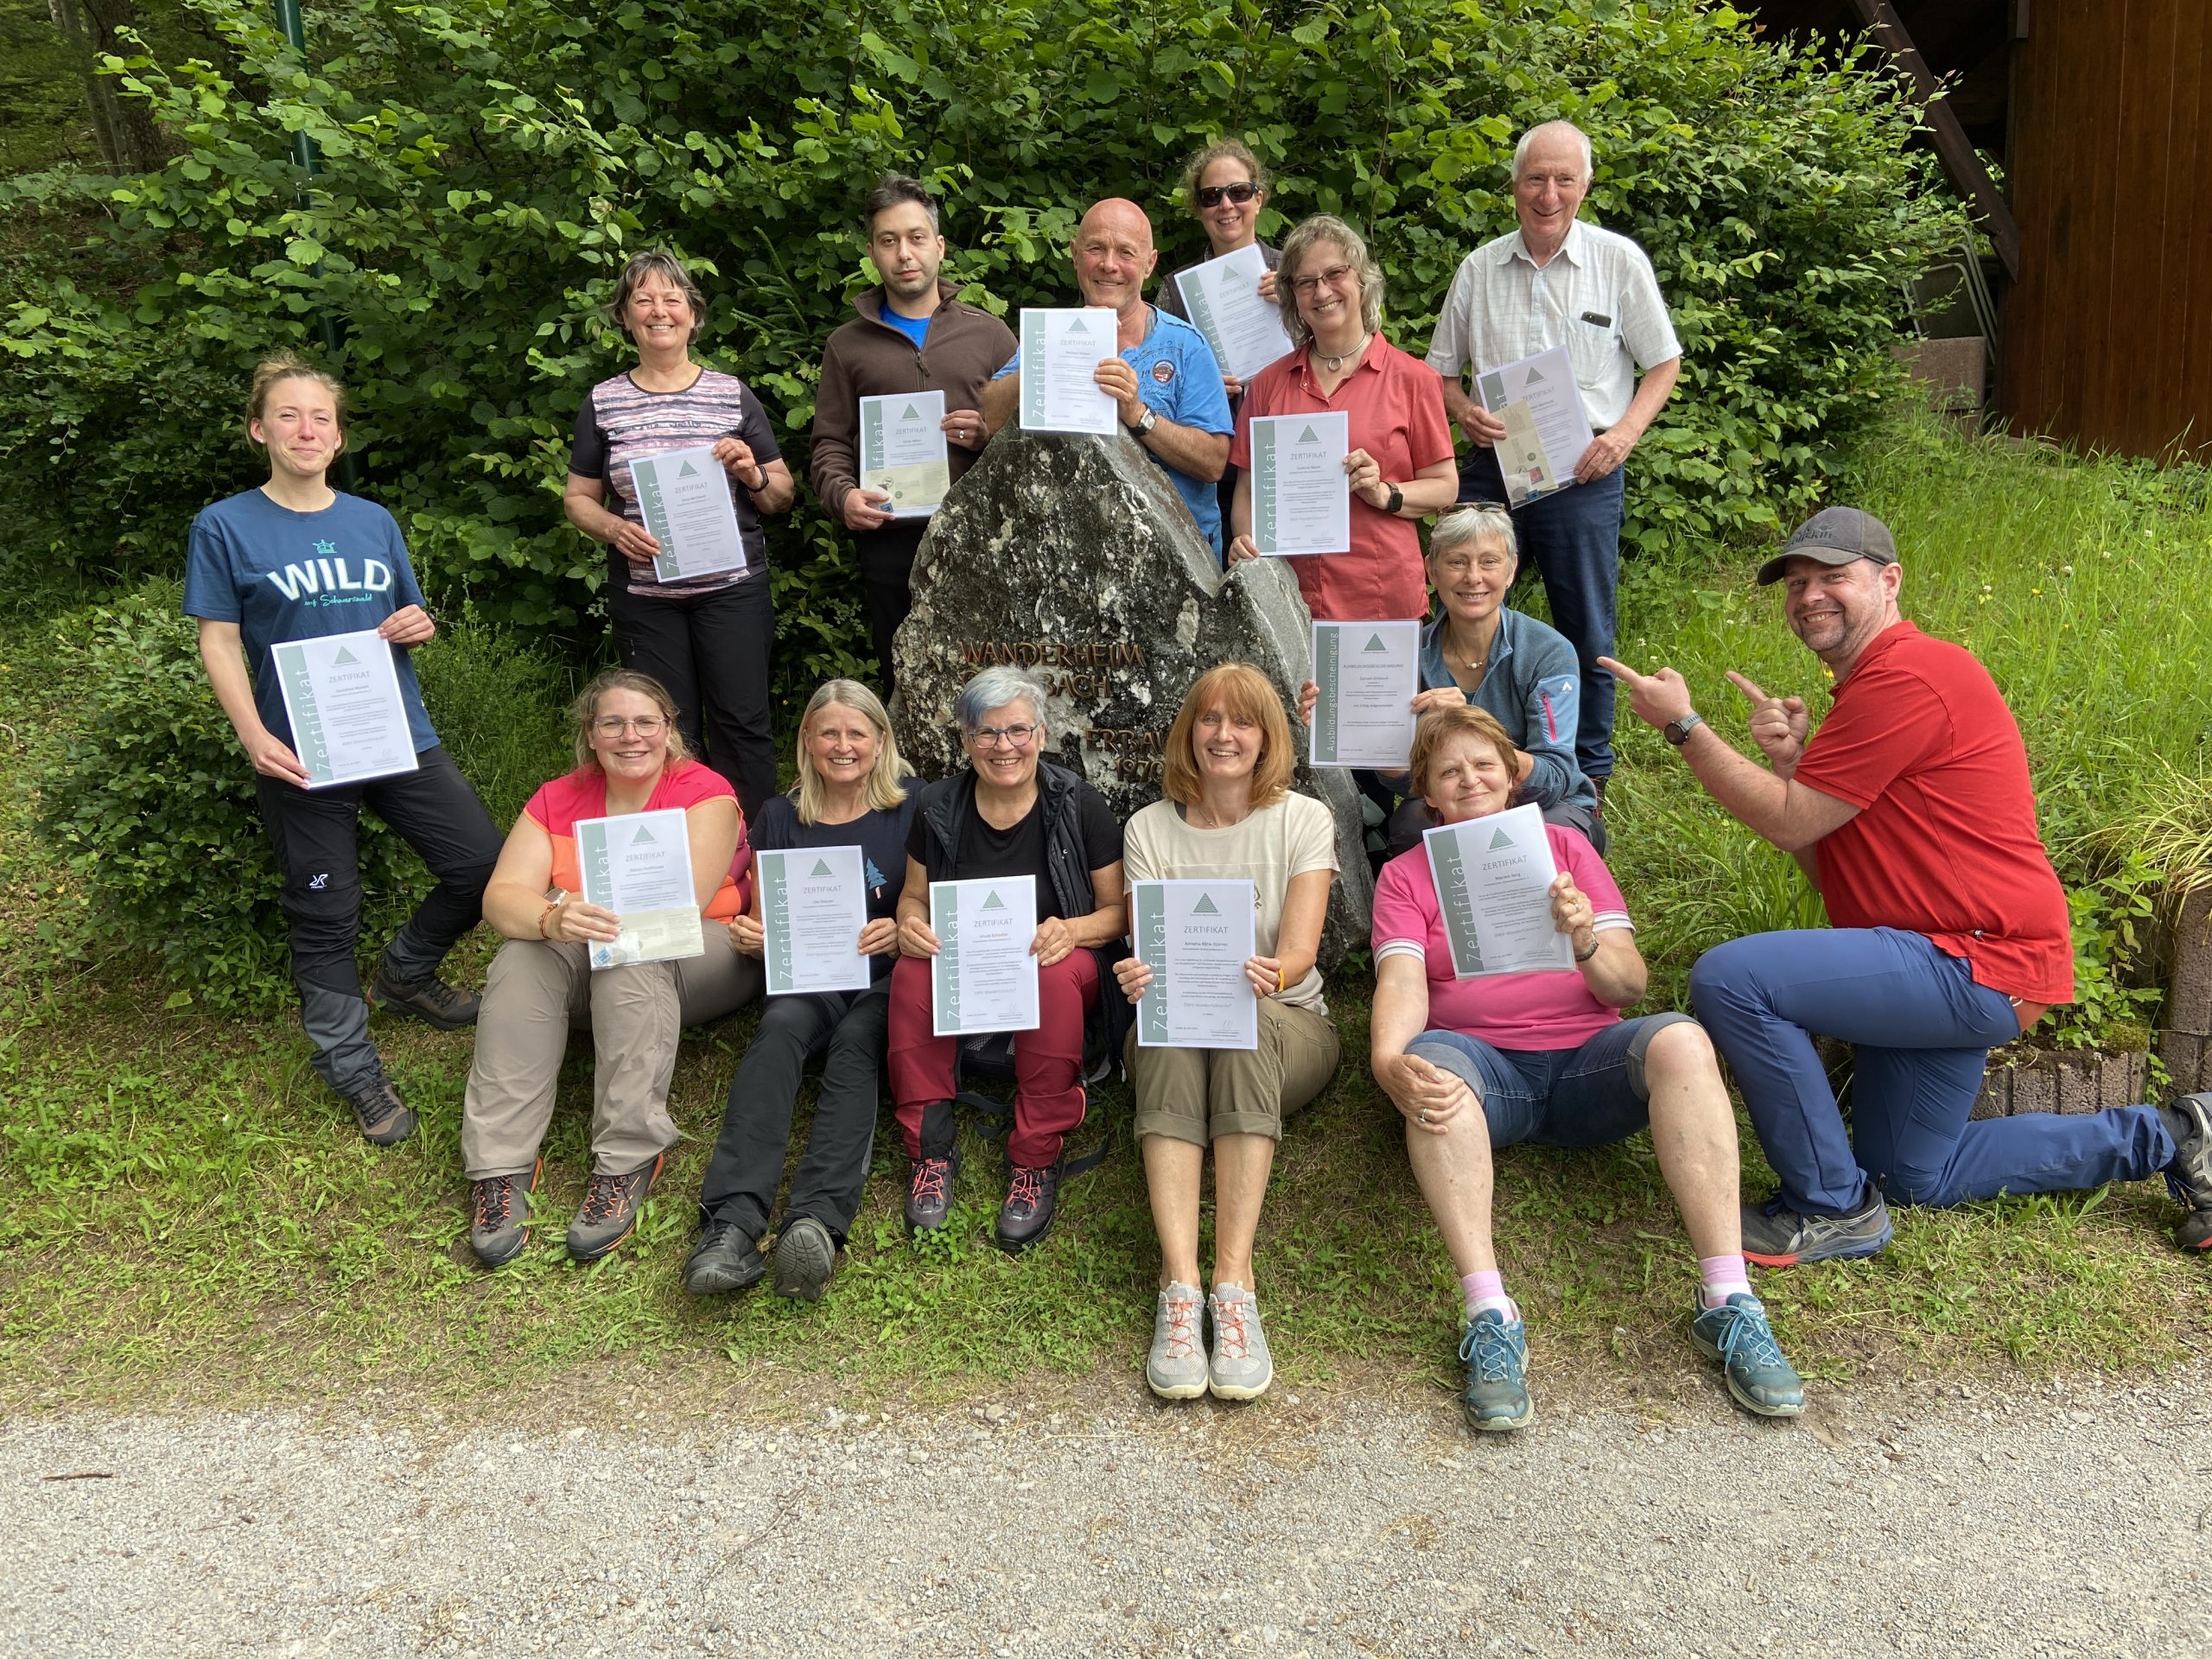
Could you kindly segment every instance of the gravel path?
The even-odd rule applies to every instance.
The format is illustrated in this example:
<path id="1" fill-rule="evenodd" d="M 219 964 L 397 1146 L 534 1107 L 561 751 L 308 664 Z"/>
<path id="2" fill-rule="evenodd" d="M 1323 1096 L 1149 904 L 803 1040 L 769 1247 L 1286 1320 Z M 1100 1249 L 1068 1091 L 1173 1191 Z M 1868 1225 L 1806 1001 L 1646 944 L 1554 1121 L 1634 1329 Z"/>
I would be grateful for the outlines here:
<path id="1" fill-rule="evenodd" d="M 2141 1387 L 2075 1380 L 2010 1394 L 1947 1385 L 1940 1400 L 1828 1389 L 1796 1426 L 1749 1421 L 1713 1392 L 1669 1408 L 1669 1421 L 1543 1393 L 1534 1429 L 1477 1444 L 1450 1408 L 1279 1395 L 1256 1408 L 1161 1410 L 1122 1392 L 1084 1409 L 1019 1403 L 874 1416 L 822 1411 L 801 1427 L 716 1429 L 702 1422 L 371 1432 L 278 1414 L 21 1418 L 0 1427 L 0 1653 L 63 1656 L 832 1655 L 1859 1654 L 2206 1656 L 2212 1644 L 2212 1414 L 2199 1372 Z"/>

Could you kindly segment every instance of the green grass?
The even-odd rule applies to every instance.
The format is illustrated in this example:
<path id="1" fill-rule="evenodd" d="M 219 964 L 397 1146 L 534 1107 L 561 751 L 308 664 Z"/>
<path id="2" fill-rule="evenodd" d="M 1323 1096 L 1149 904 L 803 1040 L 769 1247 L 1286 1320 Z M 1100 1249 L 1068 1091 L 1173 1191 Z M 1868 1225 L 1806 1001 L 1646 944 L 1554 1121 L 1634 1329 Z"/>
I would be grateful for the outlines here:
<path id="1" fill-rule="evenodd" d="M 881 1134 L 866 1205 L 829 1298 L 809 1309 L 756 1292 L 702 1306 L 678 1287 L 703 1160 L 752 1013 L 685 1043 L 671 1101 L 684 1135 L 634 1246 L 589 1270 L 566 1262 L 558 1241 L 585 1174 L 589 1071 L 579 1042 L 550 1136 L 543 1230 L 521 1262 L 487 1275 L 468 1259 L 456 1136 L 471 1039 L 378 1020 L 379 1042 L 424 1128 L 402 1149 L 369 1149 L 313 1075 L 289 1010 L 227 1018 L 172 1001 L 173 988 L 130 958 L 72 959 L 64 890 L 29 831 L 36 804 L 18 791 L 0 809 L 0 1402 L 351 1398 L 372 1385 L 442 1399 L 588 1388 L 595 1377 L 681 1379 L 763 1410 L 785 1396 L 956 1398 L 1009 1378 L 1133 1381 L 1147 1337 L 1156 1253 L 1122 1088 L 1098 1092 L 1092 1123 L 1121 1127 L 1118 1154 L 1067 1189 L 1064 1222 L 1046 1248 L 1014 1262 L 987 1241 L 1002 1179 L 995 1146 L 972 1138 L 958 1210 L 944 1238 L 910 1244 L 899 1219 L 903 1160 Z M 1868 458 L 1855 498 L 1890 519 L 1905 551 L 1908 608 L 1933 630 L 1972 637 L 2019 709 L 2047 789 L 2047 827 L 2065 840 L 2157 797 L 2148 756 L 2203 774 L 2205 597 L 2190 575 L 2212 542 L 2203 506 L 2173 480 L 1957 441 L 1907 422 Z M 2164 1367 L 2212 1346 L 2203 1268 L 2165 1244 L 2173 1207 L 2151 1186 L 1899 1216 L 1897 1245 L 1879 1260 L 1763 1275 L 1760 1286 L 1791 1354 L 1815 1380 L 2014 1368 Z M 1395 1116 L 1365 1076 L 1363 989 L 1332 988 L 1349 1064 L 1287 1132 L 1259 1241 L 1261 1287 L 1285 1392 L 1304 1386 L 1425 1390 L 1451 1387 L 1456 1286 L 1408 1171 Z M 1499 1160 L 1498 1247 L 1547 1376 L 1574 1370 L 1630 1392 L 1670 1389 L 1702 1373 L 1680 1329 L 1695 1272 L 1645 1137 L 1593 1153 L 1515 1148 Z M 1675 995 L 1696 950 L 1718 937 L 1816 916 L 1793 868 L 1717 817 L 1653 735 L 1624 723 L 1614 860 L 1658 973 L 1652 1007 Z M 1724 731 L 1743 728 L 1721 669 L 1737 665 L 1772 688 L 1815 689 L 1818 673 L 1738 557 L 1631 573 L 1623 636 L 1629 654 L 1681 667 Z M 70 719 L 38 626 L 0 621 L 0 692 L 16 713 L 0 735 L 19 776 Z M 454 967 L 480 978 L 490 944 L 480 935 Z M 1770 1179 L 1746 1135 L 1746 1189 Z"/>

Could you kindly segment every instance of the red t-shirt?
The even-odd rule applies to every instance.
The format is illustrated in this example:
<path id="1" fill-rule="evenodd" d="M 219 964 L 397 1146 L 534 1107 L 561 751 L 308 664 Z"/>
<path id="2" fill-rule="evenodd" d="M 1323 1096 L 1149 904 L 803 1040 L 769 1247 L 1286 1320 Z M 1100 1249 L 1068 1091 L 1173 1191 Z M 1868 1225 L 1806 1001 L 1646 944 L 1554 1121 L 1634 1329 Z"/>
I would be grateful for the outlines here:
<path id="1" fill-rule="evenodd" d="M 1249 471 L 1251 462 L 1249 422 L 1255 416 L 1347 411 L 1350 446 L 1375 458 L 1386 480 L 1402 484 L 1425 467 L 1454 457 L 1439 373 L 1376 335 L 1357 369 L 1326 397 L 1313 378 L 1306 353 L 1293 352 L 1264 368 L 1246 386 L 1232 442 L 1230 463 Z M 1326 620 L 1413 620 L 1427 616 L 1427 588 L 1417 530 L 1414 520 L 1385 513 L 1355 495 L 1351 505 L 1351 552 L 1290 558 L 1311 615 Z"/>
<path id="2" fill-rule="evenodd" d="M 606 775 L 596 767 L 582 767 L 542 785 L 526 803 L 524 812 L 545 829 L 553 844 L 552 881 L 557 888 L 575 893 L 583 889 L 573 828 L 577 821 L 607 816 Z M 717 773 L 700 763 L 686 760 L 665 769 L 642 810 L 689 808 L 718 798 L 735 798 L 733 787 Z M 749 893 L 750 855 L 741 806 L 739 839 L 730 868 L 702 914 L 708 919 L 726 922 L 744 912 Z"/>
<path id="3" fill-rule="evenodd" d="M 1975 982 L 2023 1001 L 2059 1004 L 2073 1000 L 2073 962 L 2067 901 L 2039 837 L 2027 758 L 2017 723 L 1987 671 L 1969 652 L 1901 621 L 1878 635 L 1839 687 L 1833 709 L 1800 760 L 1795 780 L 1861 809 L 1854 818 L 1816 843 L 1817 868 L 1829 919 L 1838 928 L 1888 927 L 1924 933 L 1944 953 L 1967 960 Z"/>

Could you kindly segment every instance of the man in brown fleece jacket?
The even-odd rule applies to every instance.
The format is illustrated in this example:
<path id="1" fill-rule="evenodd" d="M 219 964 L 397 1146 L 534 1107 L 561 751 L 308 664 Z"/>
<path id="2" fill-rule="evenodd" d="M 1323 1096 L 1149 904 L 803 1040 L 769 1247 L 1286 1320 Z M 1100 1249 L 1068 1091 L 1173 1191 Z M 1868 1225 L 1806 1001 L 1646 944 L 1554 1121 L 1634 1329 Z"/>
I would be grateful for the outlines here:
<path id="1" fill-rule="evenodd" d="M 955 287 L 938 279 L 945 251 L 936 199 L 912 177 L 886 174 L 863 202 L 862 222 L 868 257 L 882 281 L 855 299 L 855 317 L 832 332 L 825 348 L 811 438 L 810 481 L 830 516 L 855 533 L 874 642 L 887 695 L 893 687 L 892 641 L 911 606 L 910 569 L 927 519 L 895 519 L 880 505 L 889 498 L 859 486 L 860 400 L 865 397 L 936 390 L 944 393 L 950 477 L 957 481 L 989 439 L 980 408 L 982 385 L 1019 347 L 1014 334 L 1001 319 L 957 299 Z"/>

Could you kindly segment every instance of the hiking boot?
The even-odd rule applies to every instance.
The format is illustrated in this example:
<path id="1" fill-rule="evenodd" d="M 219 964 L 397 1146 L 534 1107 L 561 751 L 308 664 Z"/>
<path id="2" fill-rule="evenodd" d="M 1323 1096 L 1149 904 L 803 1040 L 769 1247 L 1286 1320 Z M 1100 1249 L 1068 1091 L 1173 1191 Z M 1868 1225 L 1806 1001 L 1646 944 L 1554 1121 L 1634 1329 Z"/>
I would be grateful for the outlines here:
<path id="1" fill-rule="evenodd" d="M 957 1149 L 950 1156 L 943 1158 L 919 1158 L 913 1160 L 905 1214 L 911 1234 L 933 1230 L 944 1225 L 951 1205 L 954 1184 L 962 1160 Z"/>
<path id="2" fill-rule="evenodd" d="M 766 1264 L 752 1236 L 735 1224 L 718 1221 L 704 1225 L 684 1267 L 684 1287 L 690 1294 L 702 1297 L 738 1291 L 756 1283 L 766 1272 Z"/>
<path id="3" fill-rule="evenodd" d="M 2163 1171 L 2174 1199 L 2196 1213 L 2212 1210 L 2212 1092 L 2186 1095 L 2156 1109 L 2176 1143 L 2176 1155 Z"/>
<path id="4" fill-rule="evenodd" d="M 650 1192 L 664 1160 L 664 1152 L 639 1168 L 617 1175 L 594 1170 L 589 1178 L 582 1205 L 567 1230 L 566 1240 L 570 1255 L 580 1263 L 598 1260 L 619 1246 L 634 1229 L 639 1207 Z"/>
<path id="5" fill-rule="evenodd" d="M 1200 1339 L 1205 1300 L 1196 1287 L 1176 1282 L 1161 1290 L 1157 1298 L 1154 1334 L 1146 1368 L 1146 1380 L 1152 1391 L 1161 1399 L 1181 1400 L 1198 1397 L 1208 1392 L 1208 1361 Z"/>
<path id="6" fill-rule="evenodd" d="M 474 1253 L 486 1268 L 498 1268 L 516 1258 L 528 1244 L 533 1227 L 534 1195 L 542 1173 L 542 1159 L 537 1161 L 527 1175 L 499 1176 L 472 1181 L 470 1196 L 471 1215 L 469 1242 Z"/>
<path id="7" fill-rule="evenodd" d="M 804 1216 L 786 1223 L 779 1237 L 774 1255 L 775 1274 L 773 1290 L 777 1295 L 811 1302 L 819 1300 L 833 1274 L 836 1245 L 825 1227 L 816 1218 Z"/>
<path id="8" fill-rule="evenodd" d="M 414 1131 L 417 1122 L 415 1114 L 405 1106 L 391 1080 L 379 1069 L 369 1078 L 339 1093 L 353 1111 L 363 1135 L 372 1144 L 386 1147 L 404 1142 Z"/>
<path id="9" fill-rule="evenodd" d="M 2212 1249 L 2212 1210 L 2193 1210 L 2176 1230 L 2174 1236 L 2175 1241 L 2182 1249 L 2196 1251 Z"/>
<path id="10" fill-rule="evenodd" d="M 1038 1244 L 1048 1236 L 1056 1219 L 1058 1191 L 1062 1173 L 1062 1162 L 1057 1160 L 1052 1165 L 1039 1166 L 1010 1165 L 1009 1191 L 1001 1206 L 995 1230 L 995 1239 L 1001 1249 L 1014 1254 Z"/>
<path id="11" fill-rule="evenodd" d="M 1743 1255 L 1748 1261 L 1773 1268 L 1824 1260 L 1869 1257 L 1878 1254 L 1891 1241 L 1892 1230 L 1884 1198 L 1878 1192 L 1871 1192 L 1867 1204 L 1853 1213 L 1839 1216 L 1800 1215 L 1780 1196 L 1761 1205 L 1742 1205 Z"/>
<path id="12" fill-rule="evenodd" d="M 1773 1417 L 1795 1416 L 1803 1412 L 1803 1382 L 1780 1351 L 1758 1298 L 1741 1292 L 1731 1295 L 1720 1307 L 1705 1307 L 1700 1298 L 1689 1328 L 1692 1340 L 1702 1353 L 1722 1363 L 1728 1391 L 1741 1406 L 1759 1415 Z"/>
<path id="13" fill-rule="evenodd" d="M 1217 1286 L 1207 1302 L 1213 1325 L 1213 1343 L 1208 1367 L 1210 1391 L 1217 1398 L 1247 1402 L 1263 1394 L 1272 1381 L 1272 1361 L 1254 1294 L 1240 1286 Z"/>
<path id="14" fill-rule="evenodd" d="M 409 983 L 396 979 L 380 964 L 367 996 L 371 1005 L 420 1020 L 441 1031 L 451 1031 L 474 1026 L 477 1022 L 481 999 L 435 978 Z"/>
<path id="15" fill-rule="evenodd" d="M 1476 1314 L 1465 1326 L 1459 1352 L 1468 1370 L 1462 1404 L 1471 1427 L 1484 1433 L 1517 1430 L 1533 1421 L 1534 1406 L 1525 1385 L 1526 1344 L 1524 1327 L 1518 1317 L 1509 1320 L 1501 1310 L 1487 1307 Z"/>

